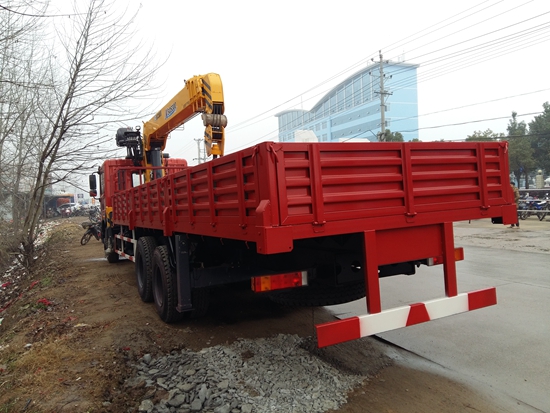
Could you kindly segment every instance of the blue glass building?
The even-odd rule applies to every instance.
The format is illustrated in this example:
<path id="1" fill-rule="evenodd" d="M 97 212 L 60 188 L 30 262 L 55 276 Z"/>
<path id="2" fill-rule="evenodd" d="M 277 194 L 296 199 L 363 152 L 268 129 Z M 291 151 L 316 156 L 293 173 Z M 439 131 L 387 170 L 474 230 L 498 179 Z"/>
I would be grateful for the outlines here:
<path id="1" fill-rule="evenodd" d="M 375 63 L 352 75 L 332 89 L 309 111 L 299 109 L 277 112 L 279 141 L 284 142 L 295 141 L 297 137 L 314 133 L 319 142 L 334 142 L 364 140 L 376 141 L 381 128 L 380 99 L 380 76 L 379 63 Z M 386 111 L 385 115 L 386 129 L 401 133 L 406 141 L 418 138 L 418 120 L 417 65 L 400 62 L 384 63 L 384 90 L 388 93 L 385 97 Z"/>

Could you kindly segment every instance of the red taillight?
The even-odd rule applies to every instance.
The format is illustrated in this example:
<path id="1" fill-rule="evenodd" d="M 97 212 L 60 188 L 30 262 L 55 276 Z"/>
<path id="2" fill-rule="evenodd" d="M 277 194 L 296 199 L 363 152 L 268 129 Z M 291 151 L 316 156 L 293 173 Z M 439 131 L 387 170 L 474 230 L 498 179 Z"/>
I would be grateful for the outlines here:
<path id="1" fill-rule="evenodd" d="M 430 266 L 436 265 L 443 264 L 444 261 L 443 256 L 437 256 L 435 257 L 429 258 L 427 261 L 427 265 Z M 464 260 L 464 251 L 462 247 L 459 247 L 454 249 L 454 257 L 455 261 L 459 261 Z"/>
<path id="2" fill-rule="evenodd" d="M 464 251 L 462 247 L 458 247 L 460 248 L 455 248 L 454 253 L 455 261 L 459 261 L 464 260 Z"/>
<path id="3" fill-rule="evenodd" d="M 251 287 L 254 292 L 261 292 L 270 291 L 288 288 L 299 287 L 307 285 L 307 271 L 298 271 L 294 272 L 274 275 L 255 277 L 251 278 Z"/>

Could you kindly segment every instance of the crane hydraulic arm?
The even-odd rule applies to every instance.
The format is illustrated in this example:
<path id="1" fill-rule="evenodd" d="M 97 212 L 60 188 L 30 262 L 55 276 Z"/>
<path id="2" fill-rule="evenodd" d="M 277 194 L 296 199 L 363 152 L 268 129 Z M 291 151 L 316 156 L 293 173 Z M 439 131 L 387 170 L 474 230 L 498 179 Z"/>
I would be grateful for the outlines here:
<path id="1" fill-rule="evenodd" d="M 148 121 L 143 124 L 143 137 L 140 136 L 139 128 L 135 130 L 122 128 L 117 131 L 116 140 L 118 146 L 124 146 L 128 148 L 128 157 L 133 159 L 135 164 L 149 169 L 162 167 L 162 152 L 165 148 L 168 135 L 174 130 L 200 113 L 205 127 L 204 141 L 207 155 L 215 157 L 223 156 L 225 133 L 224 129 L 227 125 L 227 119 L 224 113 L 224 104 L 222 83 L 219 75 L 214 73 L 196 76 L 186 80 L 184 88 L 179 92 L 160 110 Z M 153 175 L 157 177 L 162 176 L 162 169 L 156 169 Z"/>

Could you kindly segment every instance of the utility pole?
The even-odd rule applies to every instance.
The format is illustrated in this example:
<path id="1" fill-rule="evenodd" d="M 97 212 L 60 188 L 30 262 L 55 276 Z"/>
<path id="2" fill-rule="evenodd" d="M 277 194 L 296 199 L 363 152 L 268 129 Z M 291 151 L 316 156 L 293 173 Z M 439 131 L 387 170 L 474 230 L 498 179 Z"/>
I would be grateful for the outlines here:
<path id="1" fill-rule="evenodd" d="M 205 160 L 201 152 L 201 144 L 203 141 L 203 139 L 198 138 L 200 139 L 195 139 L 195 140 L 197 143 L 198 156 L 197 157 L 197 163 L 200 164 L 204 162 Z"/>
<path id="2" fill-rule="evenodd" d="M 380 102 L 381 124 L 381 130 L 378 135 L 378 141 L 385 141 L 385 113 L 386 109 L 385 98 L 386 95 L 390 95 L 393 94 L 384 89 L 384 81 L 385 75 L 383 71 L 383 63 L 389 63 L 389 61 L 383 61 L 383 56 L 380 49 L 379 54 L 379 67 L 380 87 L 380 91 L 375 93 L 380 93 Z"/>

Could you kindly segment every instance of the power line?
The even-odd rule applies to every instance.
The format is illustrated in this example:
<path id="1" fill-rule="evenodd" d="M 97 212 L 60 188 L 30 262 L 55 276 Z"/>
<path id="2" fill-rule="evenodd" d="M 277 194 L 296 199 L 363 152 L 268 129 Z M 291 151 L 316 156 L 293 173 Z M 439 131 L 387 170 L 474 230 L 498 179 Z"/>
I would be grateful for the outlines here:
<path id="1" fill-rule="evenodd" d="M 523 48 L 540 43 L 541 39 L 536 39 L 537 43 L 532 43 L 532 37 L 541 31 L 550 31 L 550 24 L 546 23 L 532 28 L 483 43 L 476 46 L 466 48 L 460 51 L 454 52 L 438 58 L 417 64 L 422 67 L 439 63 L 445 60 L 455 59 L 444 65 L 452 67 L 453 70 L 440 70 L 446 66 L 440 66 L 424 73 L 420 78 L 429 77 L 426 80 L 445 74 L 454 72 L 464 67 L 464 63 L 469 62 L 464 60 L 463 55 L 468 56 L 470 61 L 474 60 L 475 64 L 488 61 L 487 54 L 483 49 L 493 47 L 501 42 L 500 49 L 505 52 L 489 56 L 492 58 L 503 56 Z M 401 80 L 393 85 L 395 87 L 403 86 L 404 87 L 410 85 L 406 78 Z M 404 69 L 394 72 L 394 74 L 403 73 L 411 69 Z M 516 42 L 527 39 L 530 43 L 524 42 L 519 44 Z M 479 56 L 486 56 L 483 60 L 478 59 Z M 461 62 L 462 66 L 457 66 L 456 61 Z M 548 40 L 546 36 L 542 41 Z M 516 41 L 515 45 L 512 41 Z M 413 77 L 408 79 L 415 79 Z"/>
<path id="2" fill-rule="evenodd" d="M 471 107 L 499 101 L 517 97 L 548 91 L 550 91 L 550 88 L 546 89 L 543 89 L 531 92 L 528 92 L 521 94 L 505 97 L 479 102 L 447 109 L 437 111 L 409 117 L 405 118 L 396 119 L 392 119 L 392 123 L 398 122 L 404 120 L 417 118 L 421 116 L 425 117 L 430 115 L 442 113 L 455 110 L 467 108 Z"/>
<path id="3" fill-rule="evenodd" d="M 525 4 L 520 5 L 501 13 L 492 15 L 490 18 L 481 21 L 456 31 L 448 34 L 445 36 L 436 38 L 438 42 L 439 41 L 472 28 L 479 25 L 487 22 L 519 8 L 523 6 L 528 3 L 523 3 Z M 409 50 L 409 52 L 420 49 L 434 42 L 430 42 L 430 43 L 419 46 L 413 49 Z M 481 11 L 486 10 L 491 7 L 501 2 L 498 2 Z M 477 12 L 465 17 L 470 17 L 480 12 L 480 11 Z M 430 34 L 435 32 L 444 28 L 444 27 L 429 33 Z M 428 53 L 429 54 L 437 52 L 437 50 L 432 52 Z M 486 33 L 480 37 L 482 37 L 489 34 Z M 447 48 L 455 46 L 455 45 L 445 47 Z M 506 29 L 502 28 L 497 31 Z M 452 23 L 460 21 L 460 20 L 457 21 Z"/>
<path id="4" fill-rule="evenodd" d="M 427 62 L 419 65 L 433 65 L 448 60 L 455 60 L 462 58 L 461 62 L 458 66 L 456 62 L 451 61 L 442 66 L 437 67 L 423 75 L 410 77 L 408 82 L 405 79 L 391 85 L 392 90 L 397 90 L 404 87 L 410 86 L 414 81 L 418 84 L 455 71 L 480 63 L 475 54 L 486 53 L 483 49 L 491 48 L 495 50 L 495 45 L 502 44 L 500 47 L 503 51 L 496 50 L 489 57 L 496 58 L 508 54 L 521 48 L 527 47 L 547 40 L 547 37 L 541 38 L 539 33 L 539 38 L 532 40 L 533 35 L 542 30 L 546 30 L 550 29 L 547 25 L 543 24 L 537 26 L 482 43 L 474 47 L 473 52 L 471 48 L 467 48 Z M 450 46 L 438 49 L 435 51 L 418 56 L 418 57 L 427 56 L 434 53 L 449 49 L 452 47 L 490 35 L 546 15 L 550 12 L 546 12 L 521 21 L 464 41 L 458 42 Z M 306 93 L 336 78 L 350 69 L 358 66 L 356 64 L 332 77 L 326 81 L 303 93 Z M 260 117 L 271 112 L 275 109 L 295 99 L 300 95 L 284 103 L 259 115 Z M 237 125 L 243 127 L 250 124 L 248 120 Z M 471 56 L 469 60 L 464 61 L 463 56 Z M 255 117 L 255 124 L 263 120 Z M 515 8 L 499 14 L 499 16 L 515 9 Z M 485 10 L 497 4 L 495 3 L 482 10 Z M 452 23 L 453 24 L 464 19 L 460 19 Z M 414 70 L 415 68 L 403 69 L 406 70 Z M 474 12 L 466 17 L 473 16 Z M 490 59 L 485 59 L 480 61 L 482 62 Z M 485 20 L 478 24 L 488 21 Z M 514 47 L 510 48 L 511 43 Z"/>
<path id="5" fill-rule="evenodd" d="M 509 115 L 504 117 L 489 118 L 478 120 L 473 120 L 469 121 L 450 124 L 433 126 L 419 128 L 415 129 L 407 130 L 401 130 L 398 132 L 415 132 L 421 130 L 430 129 L 434 129 L 453 126 L 458 126 L 472 123 L 476 123 L 495 120 L 508 119 L 511 117 Z M 517 114 L 516 117 L 528 116 L 533 115 L 539 115 L 545 112 L 534 112 L 530 113 L 522 114 Z"/>

